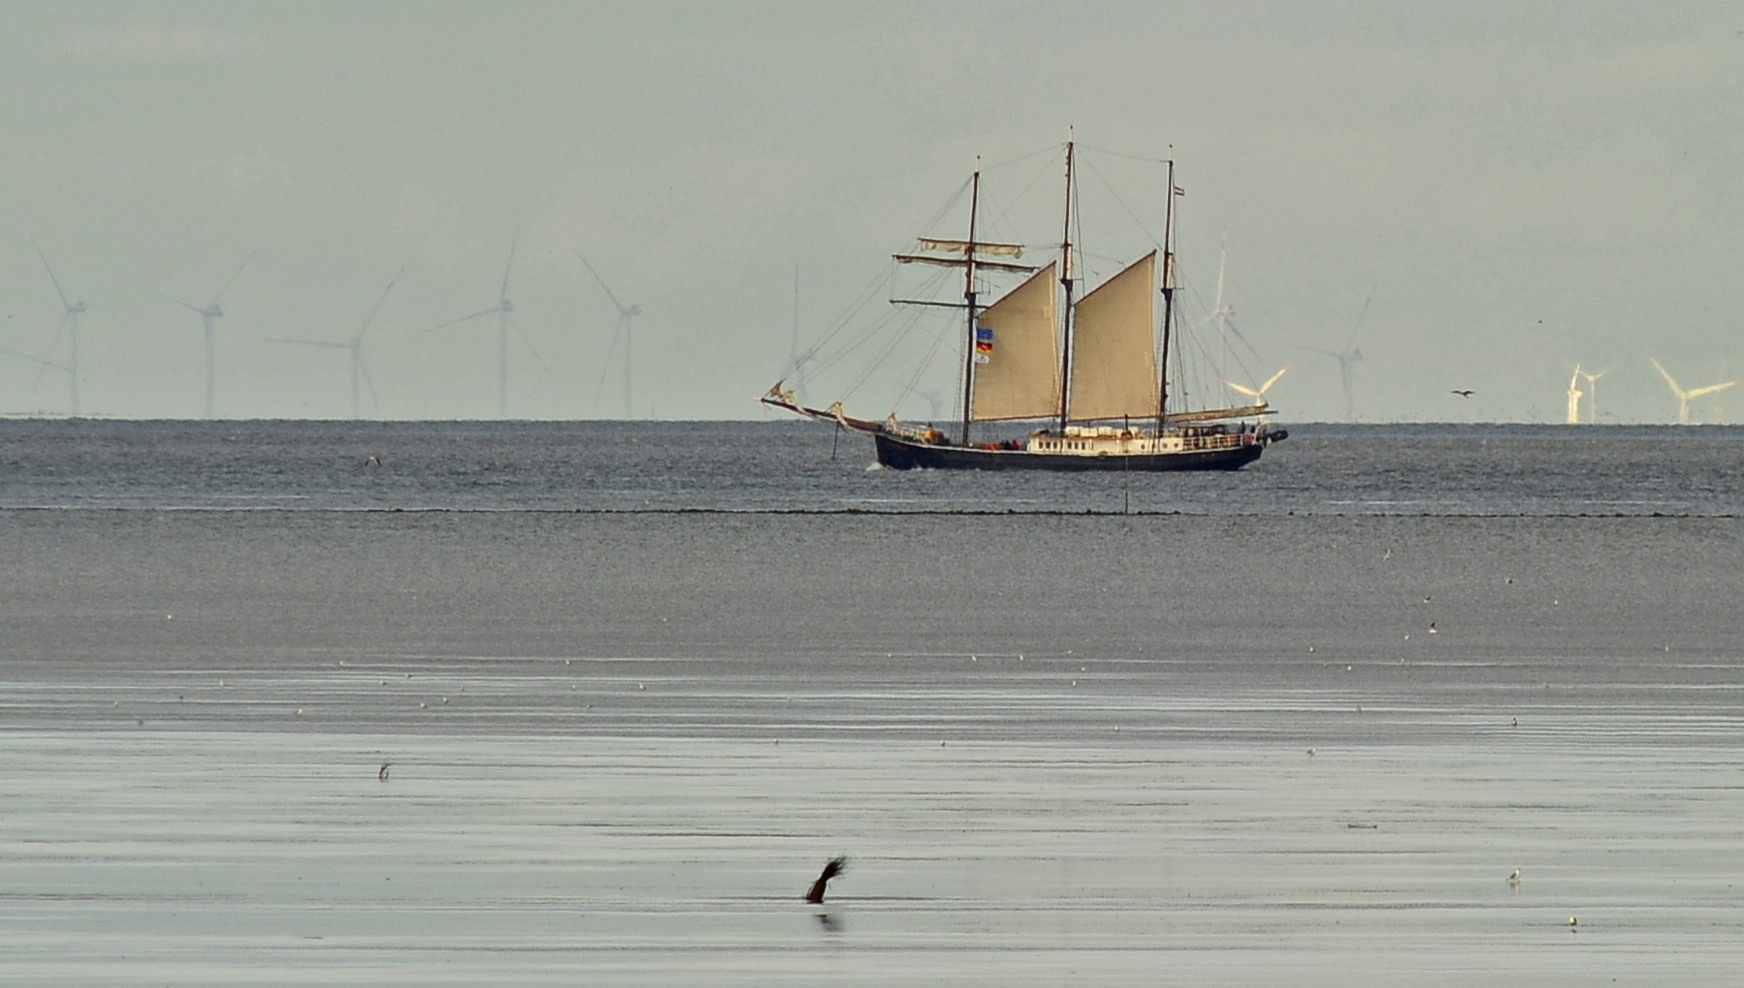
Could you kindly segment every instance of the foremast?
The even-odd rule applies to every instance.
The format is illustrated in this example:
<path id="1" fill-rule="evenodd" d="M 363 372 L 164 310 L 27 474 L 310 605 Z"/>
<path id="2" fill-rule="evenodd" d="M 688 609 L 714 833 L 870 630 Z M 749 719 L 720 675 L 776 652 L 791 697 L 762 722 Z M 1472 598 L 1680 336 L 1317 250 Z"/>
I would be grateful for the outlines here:
<path id="1" fill-rule="evenodd" d="M 979 155 L 972 181 L 970 218 L 965 253 L 965 288 L 964 295 L 967 313 L 964 355 L 964 370 L 961 442 L 966 446 L 970 444 L 973 395 L 974 371 L 976 351 L 977 295 L 975 287 L 976 261 L 976 241 L 979 188 L 981 173 Z"/>

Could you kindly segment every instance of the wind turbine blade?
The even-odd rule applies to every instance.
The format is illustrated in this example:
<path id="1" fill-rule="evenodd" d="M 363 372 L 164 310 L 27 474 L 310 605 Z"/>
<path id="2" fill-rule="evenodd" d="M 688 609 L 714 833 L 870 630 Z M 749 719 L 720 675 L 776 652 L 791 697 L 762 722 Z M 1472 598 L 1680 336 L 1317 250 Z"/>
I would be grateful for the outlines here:
<path id="1" fill-rule="evenodd" d="M 1224 315 L 1224 324 L 1244 345 L 1248 345 L 1251 351 L 1251 345 L 1245 336 L 1239 329 L 1235 321 L 1229 314 Z"/>
<path id="2" fill-rule="evenodd" d="M 506 299 L 514 257 L 518 243 L 518 227 L 513 237 L 499 297 L 499 301 Z"/>
<path id="3" fill-rule="evenodd" d="M 360 345 L 368 327 L 379 311 L 398 279 L 406 270 L 402 267 L 390 281 L 374 306 L 366 317 L 353 341 L 353 345 Z"/>
<path id="4" fill-rule="evenodd" d="M 1666 381 L 1673 392 L 1682 400 L 1687 400 L 1689 396 L 1685 393 L 1665 368 L 1650 354 L 1648 356 L 1650 361 Z"/>
<path id="5" fill-rule="evenodd" d="M 1684 397 L 1691 399 L 1726 390 L 1738 384 L 1738 381 L 1730 381 L 1703 387 L 1691 390 Z"/>
<path id="6" fill-rule="evenodd" d="M 1215 295 L 1214 311 L 1220 311 L 1223 307 L 1223 298 L 1225 267 L 1227 252 L 1227 236 L 1225 233 L 1220 246 L 1220 256 Z"/>
<path id="7" fill-rule="evenodd" d="M 1259 392 L 1263 394 L 1279 380 L 1290 368 L 1286 366 L 1272 376 L 1259 388 Z"/>
<path id="8" fill-rule="evenodd" d="M 20 351 L 0 346 L 0 353 L 31 362 L 39 365 L 39 375 L 42 368 L 52 367 L 63 370 L 67 369 L 60 364 Z"/>
<path id="9" fill-rule="evenodd" d="M 1580 366 L 1577 361 L 1570 379 L 1569 389 L 1572 390 L 1575 388 L 1581 373 Z"/>
<path id="10" fill-rule="evenodd" d="M 1260 398 L 1265 388 L 1257 390 L 1226 380 L 1220 379 L 1224 385 L 1237 392 L 1255 398 Z"/>
<path id="11" fill-rule="evenodd" d="M 64 310 L 73 308 L 39 245 L 33 240 L 32 242 L 46 271 L 50 277 L 62 302 Z"/>
<path id="12" fill-rule="evenodd" d="M 206 311 L 198 307 L 182 300 L 154 290 L 149 290 L 151 293 L 189 309 L 197 314 L 204 316 Z"/>
<path id="13" fill-rule="evenodd" d="M 1327 350 L 1300 345 L 1292 344 L 1294 348 L 1300 349 L 1330 357 L 1336 360 L 1344 361 L 1345 354 Z"/>
<path id="14" fill-rule="evenodd" d="M 493 307 L 451 320 L 430 328 L 425 333 L 434 332 L 441 329 L 488 315 L 499 313 L 501 309 L 498 305 Z"/>
<path id="15" fill-rule="evenodd" d="M 1379 285 L 1377 285 L 1372 287 L 1359 312 L 1352 333 L 1347 341 L 1344 351 L 1349 351 L 1359 333 L 1368 308 Z"/>
<path id="16" fill-rule="evenodd" d="M 299 345 L 332 349 L 352 349 L 350 344 L 328 341 L 282 338 L 270 338 L 266 342 L 295 345 Z"/>
<path id="17" fill-rule="evenodd" d="M 211 304 L 216 305 L 240 275 L 250 262 L 257 252 L 252 251 L 231 277 L 225 282 L 223 286 L 214 297 Z"/>
<path id="18" fill-rule="evenodd" d="M 616 298 L 602 278 L 581 253 L 578 249 L 575 249 L 576 256 L 580 259 L 584 266 L 601 286 L 621 315 L 627 312 L 625 308 Z"/>
<path id="19" fill-rule="evenodd" d="M 530 340 L 520 329 L 517 322 L 512 318 L 505 317 L 507 323 L 535 357 L 541 367 L 548 375 L 550 371 L 549 366 L 539 352 L 533 345 Z"/>

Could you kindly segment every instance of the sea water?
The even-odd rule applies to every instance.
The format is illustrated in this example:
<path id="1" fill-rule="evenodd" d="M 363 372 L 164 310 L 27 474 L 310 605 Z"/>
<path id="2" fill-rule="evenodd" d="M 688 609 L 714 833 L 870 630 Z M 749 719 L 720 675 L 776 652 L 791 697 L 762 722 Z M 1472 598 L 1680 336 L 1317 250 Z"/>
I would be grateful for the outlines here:
<path id="1" fill-rule="evenodd" d="M 0 985 L 836 985 L 1732 983 L 1744 961 L 1744 639 L 1736 616 L 1744 545 L 1744 433 L 1726 428 L 1304 427 L 1239 474 L 1058 476 L 873 470 L 866 442 L 805 424 L 0 423 Z M 826 859 L 850 857 L 822 907 L 799 899 Z"/>

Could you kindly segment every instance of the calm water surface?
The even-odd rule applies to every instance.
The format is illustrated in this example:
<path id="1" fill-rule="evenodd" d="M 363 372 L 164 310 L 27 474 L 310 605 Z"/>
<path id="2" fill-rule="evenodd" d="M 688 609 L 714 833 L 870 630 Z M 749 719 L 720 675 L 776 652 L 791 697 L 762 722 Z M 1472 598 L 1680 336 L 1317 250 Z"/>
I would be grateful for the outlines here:
<path id="1" fill-rule="evenodd" d="M 869 449 L 801 426 L 150 424 L 5 422 L 0 436 L 0 985 L 967 985 L 1732 984 L 1744 959 L 1744 636 L 1738 632 L 1742 436 L 1734 430 L 1303 427 L 1252 469 L 1231 476 L 1072 478 L 868 471 Z M 798 901 L 825 859 L 852 858 L 822 909 Z"/>

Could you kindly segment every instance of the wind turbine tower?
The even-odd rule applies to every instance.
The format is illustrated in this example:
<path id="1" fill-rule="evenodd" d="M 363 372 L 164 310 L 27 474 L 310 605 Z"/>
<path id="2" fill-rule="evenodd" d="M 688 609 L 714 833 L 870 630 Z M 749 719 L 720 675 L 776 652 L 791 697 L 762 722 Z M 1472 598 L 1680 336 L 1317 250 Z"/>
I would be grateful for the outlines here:
<path id="1" fill-rule="evenodd" d="M 1588 382 L 1588 415 L 1590 424 L 1597 424 L 1598 413 L 1597 398 L 1597 382 L 1616 368 L 1612 367 L 1597 373 L 1591 373 L 1580 371 L 1577 363 L 1577 373 Z"/>
<path id="2" fill-rule="evenodd" d="M 498 352 L 499 364 L 499 418 L 507 418 L 507 356 L 510 315 L 514 310 L 512 302 L 506 295 L 518 239 L 518 233 L 512 241 L 497 303 L 491 307 L 442 323 L 425 332 L 432 332 L 489 315 L 496 314 L 499 327 Z"/>
<path id="3" fill-rule="evenodd" d="M 789 369 L 794 378 L 794 393 L 801 406 L 807 401 L 805 377 L 805 365 L 809 360 L 809 355 L 802 357 L 799 348 L 800 327 L 799 310 L 799 269 L 796 264 L 794 272 L 793 308 L 790 347 Z"/>
<path id="4" fill-rule="evenodd" d="M 362 354 L 363 340 L 369 326 L 382 306 L 404 269 L 402 268 L 390 281 L 350 342 L 341 342 L 301 339 L 276 339 L 271 342 L 331 349 L 342 349 L 350 352 L 351 362 L 351 399 L 352 419 L 360 419 L 360 379 L 368 388 L 373 404 L 379 412 L 379 401 Z"/>
<path id="5" fill-rule="evenodd" d="M 1378 287 L 1372 288 L 1359 311 L 1353 330 L 1343 348 L 1339 352 L 1312 348 L 1303 348 L 1332 358 L 1338 361 L 1340 367 L 1342 387 L 1346 402 L 1348 420 L 1355 422 L 1353 388 L 1353 366 L 1363 358 L 1361 350 L 1353 346 L 1360 332 L 1366 312 Z"/>
<path id="6" fill-rule="evenodd" d="M 69 359 L 65 368 L 69 377 L 69 415 L 76 418 L 80 412 L 79 389 L 79 362 L 78 317 L 88 309 L 82 299 L 75 302 L 69 300 L 40 247 L 33 242 L 42 263 L 53 283 L 63 307 L 62 319 L 56 335 L 56 342 L 63 331 L 67 334 L 69 342 Z M 45 367 L 59 365 L 43 361 Z"/>
<path id="7" fill-rule="evenodd" d="M 640 304 L 633 303 L 627 307 L 622 304 L 578 249 L 576 255 L 605 292 L 619 314 L 617 326 L 612 343 L 607 355 L 608 371 L 603 371 L 600 386 L 603 390 L 605 373 L 609 373 L 609 361 L 620 337 L 623 341 L 624 351 L 622 372 L 623 376 L 623 415 L 626 420 L 634 419 L 632 386 L 633 380 L 632 348 L 634 319 L 641 314 Z"/>
<path id="8" fill-rule="evenodd" d="M 1228 335 L 1233 315 L 1233 308 L 1224 304 L 1225 269 L 1227 254 L 1227 239 L 1225 235 L 1220 246 L 1220 254 L 1213 310 L 1209 319 L 1218 327 L 1220 342 L 1218 373 L 1220 378 L 1227 378 L 1227 362 L 1230 351 Z"/>
<path id="9" fill-rule="evenodd" d="M 1679 400 L 1679 408 L 1678 425 L 1689 425 L 1689 404 L 1691 400 L 1725 390 L 1739 384 L 1739 380 L 1734 380 L 1688 390 L 1682 389 L 1671 375 L 1656 359 L 1649 355 L 1649 359 L 1665 380 L 1670 388 Z"/>
<path id="10" fill-rule="evenodd" d="M 1567 408 L 1566 425 L 1580 425 L 1579 408 L 1580 399 L 1583 394 L 1577 387 L 1577 383 L 1581 375 L 1580 366 L 1577 362 L 1571 377 L 1567 391 Z"/>
<path id="11" fill-rule="evenodd" d="M 215 336 L 214 329 L 215 320 L 224 314 L 219 302 L 255 255 L 251 253 L 206 306 L 197 306 L 179 299 L 158 293 L 163 297 L 187 308 L 201 316 L 204 335 L 206 367 L 205 418 L 213 418 L 214 398 Z"/>

